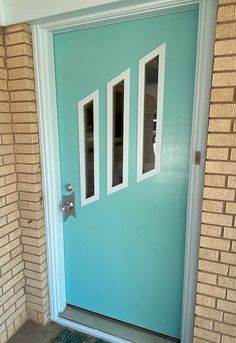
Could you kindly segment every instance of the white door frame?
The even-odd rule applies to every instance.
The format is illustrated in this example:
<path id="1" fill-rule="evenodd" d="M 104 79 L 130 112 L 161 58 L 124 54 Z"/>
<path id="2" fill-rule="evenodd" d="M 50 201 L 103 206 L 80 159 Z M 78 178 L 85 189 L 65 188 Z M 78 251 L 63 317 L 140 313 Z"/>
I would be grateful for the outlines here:
<path id="1" fill-rule="evenodd" d="M 114 3 L 81 11 L 79 15 L 69 15 L 64 18 L 55 18 L 33 25 L 33 37 L 39 119 L 43 182 L 44 202 L 46 227 L 50 307 L 50 319 L 63 325 L 115 342 L 126 342 L 126 341 L 62 318 L 58 315 L 66 307 L 63 233 L 63 224 L 60 206 L 62 197 L 61 189 L 57 110 L 54 65 L 53 34 L 63 32 L 100 25 L 181 11 L 199 7 L 199 23 L 197 47 L 197 58 L 195 88 L 193 110 L 193 117 L 188 196 L 184 280 L 181 343 L 191 343 L 193 335 L 195 302 L 198 264 L 200 232 L 202 197 L 209 105 L 216 20 L 217 0 L 154 0 L 150 1 L 134 0 L 122 0 Z M 202 156 L 201 165 L 195 165 L 195 151 L 200 151 Z"/>

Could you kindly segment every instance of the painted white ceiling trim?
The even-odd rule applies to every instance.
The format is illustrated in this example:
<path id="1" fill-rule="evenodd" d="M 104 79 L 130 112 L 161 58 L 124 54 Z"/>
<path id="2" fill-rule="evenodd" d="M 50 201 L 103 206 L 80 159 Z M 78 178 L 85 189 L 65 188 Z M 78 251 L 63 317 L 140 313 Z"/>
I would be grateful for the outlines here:
<path id="1" fill-rule="evenodd" d="M 121 2 L 123 0 L 0 0 L 0 25 L 4 26 L 18 23 L 23 22 L 29 22 L 41 20 L 50 17 L 61 14 L 62 15 L 66 13 L 88 9 L 92 7 L 99 6 L 111 3 Z"/>

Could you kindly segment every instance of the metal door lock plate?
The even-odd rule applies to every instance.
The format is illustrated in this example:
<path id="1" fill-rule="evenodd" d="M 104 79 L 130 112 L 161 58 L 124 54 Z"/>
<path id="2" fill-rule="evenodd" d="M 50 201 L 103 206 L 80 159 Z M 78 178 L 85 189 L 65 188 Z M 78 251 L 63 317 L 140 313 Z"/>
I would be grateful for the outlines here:
<path id="1" fill-rule="evenodd" d="M 75 217 L 76 217 L 75 202 L 75 192 L 74 192 L 69 195 L 63 195 L 62 202 L 62 210 L 64 214 L 64 221 L 66 221 L 68 217 L 72 216 Z"/>

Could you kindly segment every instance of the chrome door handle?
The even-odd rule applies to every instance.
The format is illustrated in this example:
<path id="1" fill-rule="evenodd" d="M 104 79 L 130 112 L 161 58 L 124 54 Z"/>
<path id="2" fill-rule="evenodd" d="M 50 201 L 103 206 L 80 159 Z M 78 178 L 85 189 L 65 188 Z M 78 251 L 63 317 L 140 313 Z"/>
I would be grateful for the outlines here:
<path id="1" fill-rule="evenodd" d="M 63 195 L 62 201 L 62 205 L 61 210 L 63 211 L 64 217 L 64 221 L 66 221 L 69 216 L 73 216 L 76 217 L 75 204 L 75 192 L 73 192 L 69 195 Z"/>

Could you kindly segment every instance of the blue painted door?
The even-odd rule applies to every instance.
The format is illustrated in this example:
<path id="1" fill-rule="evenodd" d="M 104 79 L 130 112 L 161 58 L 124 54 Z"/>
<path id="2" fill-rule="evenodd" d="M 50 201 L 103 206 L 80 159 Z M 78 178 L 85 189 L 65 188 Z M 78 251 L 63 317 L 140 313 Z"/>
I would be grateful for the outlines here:
<path id="1" fill-rule="evenodd" d="M 64 243 L 67 303 L 100 314 L 176 338 L 180 337 L 182 303 L 188 181 L 194 85 L 198 14 L 196 9 L 174 14 L 131 21 L 59 34 L 54 39 L 60 149 L 62 189 L 63 194 L 67 194 L 64 187 L 67 182 L 71 183 L 75 192 L 77 216 L 68 218 L 64 225 Z M 137 183 L 138 68 L 140 59 L 164 43 L 166 44 L 163 114 L 160 172 Z M 128 186 L 111 194 L 107 195 L 107 83 L 129 67 L 130 71 L 130 97 L 128 155 Z M 81 207 L 81 190 L 80 147 L 81 141 L 78 118 L 78 103 L 98 89 L 99 183 L 99 199 Z"/>

